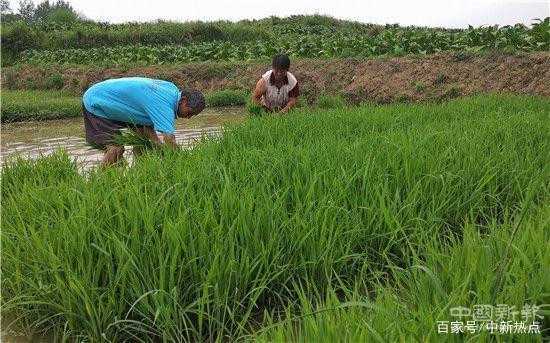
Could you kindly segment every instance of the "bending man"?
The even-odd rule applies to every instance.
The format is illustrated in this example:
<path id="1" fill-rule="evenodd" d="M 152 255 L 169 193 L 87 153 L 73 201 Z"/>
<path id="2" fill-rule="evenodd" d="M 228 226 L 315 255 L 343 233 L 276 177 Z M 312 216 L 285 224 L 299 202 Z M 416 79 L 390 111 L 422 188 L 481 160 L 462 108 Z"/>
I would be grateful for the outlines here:
<path id="1" fill-rule="evenodd" d="M 139 77 L 112 79 L 97 83 L 90 87 L 83 95 L 83 112 L 86 136 L 88 143 L 105 151 L 102 163 L 104 166 L 116 163 L 123 157 L 124 146 L 118 145 L 115 138 L 122 128 L 130 128 L 158 144 L 164 144 L 175 147 L 176 143 L 174 134 L 175 130 L 175 121 L 177 117 L 189 118 L 200 113 L 205 108 L 205 100 L 201 92 L 192 90 L 180 90 L 172 82 Z"/>

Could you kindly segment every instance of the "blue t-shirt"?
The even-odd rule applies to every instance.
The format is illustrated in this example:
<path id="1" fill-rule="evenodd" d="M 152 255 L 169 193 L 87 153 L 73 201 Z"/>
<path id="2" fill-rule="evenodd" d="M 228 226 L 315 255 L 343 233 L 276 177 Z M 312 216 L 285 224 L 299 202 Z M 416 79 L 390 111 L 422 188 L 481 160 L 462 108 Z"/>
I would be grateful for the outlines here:
<path id="1" fill-rule="evenodd" d="M 86 110 L 97 116 L 128 123 L 153 127 L 156 131 L 168 134 L 173 134 L 175 130 L 175 120 L 181 93 L 177 86 L 167 81 L 138 77 L 129 77 L 107 80 L 93 85 L 83 94 L 83 102 Z"/>

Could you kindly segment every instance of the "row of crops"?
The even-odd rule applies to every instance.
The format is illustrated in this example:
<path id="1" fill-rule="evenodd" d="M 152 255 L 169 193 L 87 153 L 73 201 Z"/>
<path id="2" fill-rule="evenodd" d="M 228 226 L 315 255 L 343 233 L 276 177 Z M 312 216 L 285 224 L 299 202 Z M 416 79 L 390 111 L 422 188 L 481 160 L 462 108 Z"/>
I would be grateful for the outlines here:
<path id="1" fill-rule="evenodd" d="M 531 28 L 521 25 L 498 27 L 482 27 L 463 30 L 451 30 L 416 28 L 404 28 L 396 26 L 388 26 L 383 28 L 371 26 L 347 26 L 290 24 L 272 25 L 268 35 L 263 34 L 254 36 L 250 31 L 248 38 L 239 40 L 229 39 L 200 39 L 178 44 L 143 44 L 139 43 L 122 45 L 114 44 L 95 47 L 50 49 L 27 49 L 19 53 L 17 57 L 18 62 L 34 64 L 94 64 L 113 65 L 130 63 L 143 64 L 155 64 L 198 61 L 247 60 L 265 58 L 282 51 L 296 57 L 319 58 L 342 57 L 352 57 L 361 58 L 388 55 L 397 56 L 407 54 L 427 54 L 445 51 L 455 51 L 476 52 L 488 50 L 515 51 L 550 51 L 550 17 L 543 20 L 537 20 Z"/>

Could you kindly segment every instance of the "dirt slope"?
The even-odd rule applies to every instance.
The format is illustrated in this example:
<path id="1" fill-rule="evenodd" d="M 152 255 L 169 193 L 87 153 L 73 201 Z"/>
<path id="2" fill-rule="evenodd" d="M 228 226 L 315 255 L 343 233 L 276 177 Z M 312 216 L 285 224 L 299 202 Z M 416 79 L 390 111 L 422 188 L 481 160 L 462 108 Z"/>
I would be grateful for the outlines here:
<path id="1" fill-rule="evenodd" d="M 470 55 L 459 53 L 445 53 L 426 56 L 414 56 L 365 60 L 344 59 L 332 60 L 292 60 L 291 70 L 300 81 L 305 98 L 311 102 L 321 93 L 341 94 L 354 102 L 366 100 L 381 103 L 396 101 L 414 101 L 450 98 L 482 92 L 506 92 L 550 96 L 550 53 L 544 53 Z M 47 88 L 52 75 L 62 75 L 65 89 L 79 93 L 95 82 L 108 78 L 126 76 L 145 76 L 170 80 L 181 86 L 192 87 L 207 91 L 226 89 L 252 89 L 258 77 L 269 68 L 269 63 L 249 62 L 211 62 L 177 65 L 142 67 L 133 68 L 55 67 L 46 68 L 27 66 L 5 68 L 2 73 L 2 86 L 9 88 Z"/>

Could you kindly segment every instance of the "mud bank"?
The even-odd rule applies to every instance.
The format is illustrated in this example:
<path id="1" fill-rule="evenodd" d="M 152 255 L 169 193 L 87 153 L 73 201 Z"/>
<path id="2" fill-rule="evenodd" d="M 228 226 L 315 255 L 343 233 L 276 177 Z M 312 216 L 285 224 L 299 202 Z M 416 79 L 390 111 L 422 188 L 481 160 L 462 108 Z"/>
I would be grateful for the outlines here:
<path id="1" fill-rule="evenodd" d="M 350 59 L 337 59 L 317 60 L 305 59 L 292 61 L 291 70 L 300 80 L 303 94 L 308 102 L 314 102 L 318 94 L 341 94 L 353 103 L 367 101 L 382 103 L 401 101 L 441 100 L 485 92 L 501 92 L 550 96 L 550 52 L 537 53 L 508 54 L 498 53 L 478 55 L 462 53 L 444 53 L 425 56 L 412 56 L 364 60 Z M 224 89 L 252 89 L 258 78 L 269 66 L 269 62 L 205 62 L 201 63 L 139 67 L 97 68 L 87 66 L 20 66 L 5 68 L 2 79 L 2 86 L 15 89 L 34 88 L 46 88 L 48 78 L 59 74 L 63 79 L 63 89 L 79 94 L 91 84 L 108 78 L 128 76 L 143 76 L 170 80 L 182 87 L 192 87 L 205 91 L 212 91 Z"/>

